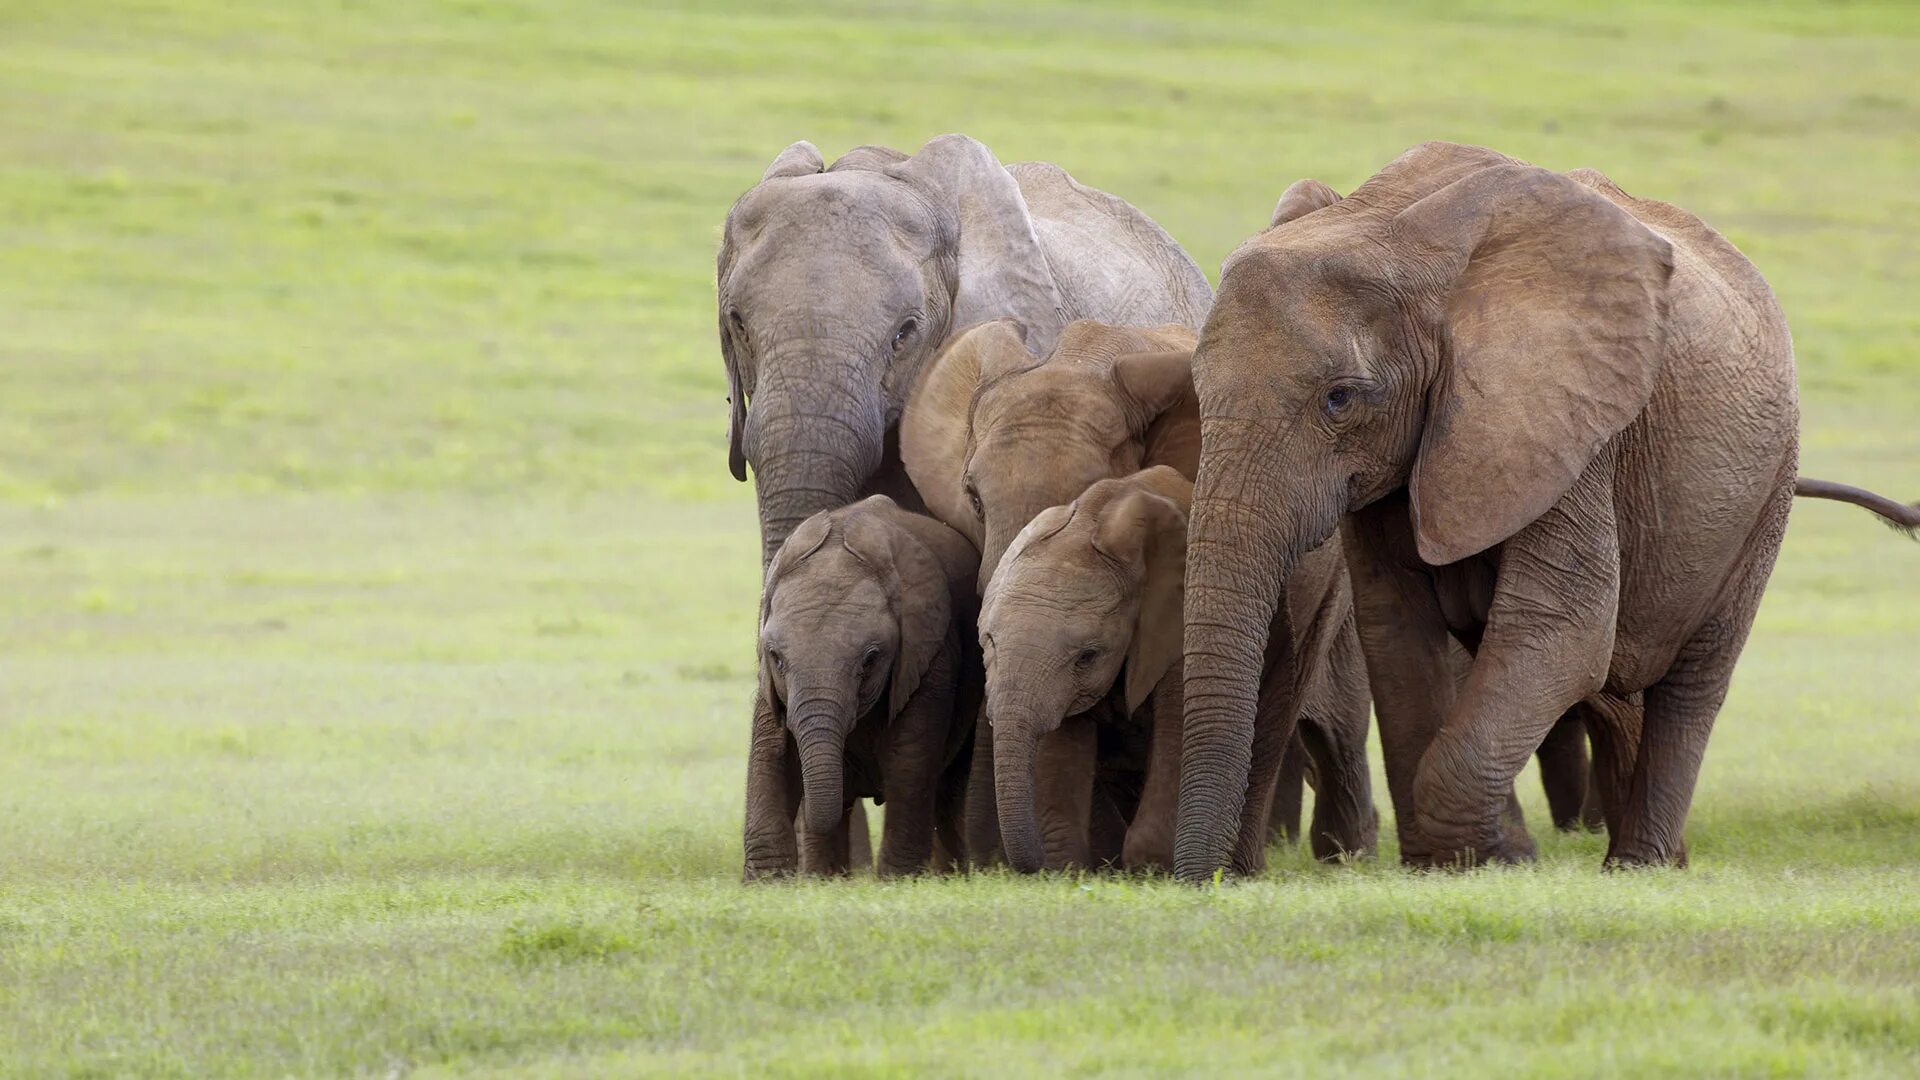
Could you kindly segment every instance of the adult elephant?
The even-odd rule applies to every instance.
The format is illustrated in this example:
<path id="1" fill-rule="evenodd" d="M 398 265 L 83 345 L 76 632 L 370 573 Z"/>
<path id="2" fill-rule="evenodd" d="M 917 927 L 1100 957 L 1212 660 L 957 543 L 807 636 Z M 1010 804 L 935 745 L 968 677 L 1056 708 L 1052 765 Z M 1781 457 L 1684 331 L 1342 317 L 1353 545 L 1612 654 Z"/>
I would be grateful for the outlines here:
<path id="1" fill-rule="evenodd" d="M 1204 443 L 1189 532 L 1185 656 L 1187 707 L 1176 873 L 1197 880 L 1225 866 L 1246 781 L 1258 679 L 1271 615 L 1288 610 L 1282 583 L 1302 558 L 1344 530 L 1404 861 L 1438 866 L 1531 856 L 1531 846 L 1500 814 L 1513 778 L 1553 724 L 1576 704 L 1594 734 L 1612 864 L 1685 864 L 1683 828 L 1705 745 L 1781 541 L 1796 483 L 1798 407 L 1789 329 L 1764 279 L 1730 243 L 1685 210 L 1630 196 L 1593 170 L 1556 174 L 1481 148 L 1432 142 L 1409 151 L 1345 199 L 1311 180 L 1289 189 L 1297 207 L 1230 257 L 1195 362 Z M 1474 653 L 1466 678 L 1455 686 L 1449 637 Z"/>
<path id="2" fill-rule="evenodd" d="M 1199 329 L 1212 299 L 1205 276 L 1175 241 L 1143 213 L 1118 198 L 1080 184 L 1056 165 L 1032 161 L 1003 167 L 983 144 L 960 134 L 933 139 L 911 156 L 883 147 L 857 147 L 826 168 L 818 149 L 803 140 L 786 148 L 728 214 L 717 264 L 718 323 L 728 384 L 730 469 L 738 480 L 754 470 L 764 565 L 801 520 L 878 492 L 911 509 L 922 505 L 899 461 L 897 423 L 920 369 L 957 329 L 994 318 L 1018 318 L 1036 345 L 1048 348 L 1065 324 L 1080 317 L 1136 326 L 1176 323 Z M 765 702 L 757 700 L 748 790 L 773 790 L 787 750 Z M 748 843 L 747 876 L 782 863 L 781 854 Z"/>

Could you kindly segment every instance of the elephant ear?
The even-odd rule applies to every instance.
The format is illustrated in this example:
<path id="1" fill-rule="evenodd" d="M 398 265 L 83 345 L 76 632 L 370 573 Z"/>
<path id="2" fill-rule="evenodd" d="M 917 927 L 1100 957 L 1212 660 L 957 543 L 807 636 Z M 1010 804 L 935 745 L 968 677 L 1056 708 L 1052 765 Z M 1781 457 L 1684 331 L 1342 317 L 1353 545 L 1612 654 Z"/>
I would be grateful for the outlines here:
<path id="1" fill-rule="evenodd" d="M 764 575 L 756 633 L 762 632 L 770 616 L 774 598 L 780 580 L 796 566 L 821 548 L 832 533 L 833 514 L 820 512 L 803 521 L 787 538 L 769 561 Z M 759 659 L 760 689 L 766 701 L 778 707 L 763 649 Z"/>
<path id="2" fill-rule="evenodd" d="M 1141 575 L 1140 606 L 1124 666 L 1124 701 L 1129 715 L 1138 708 L 1183 654 L 1183 617 L 1187 507 L 1191 500 L 1191 486 L 1174 469 L 1162 466 L 1138 473 L 1127 482 L 1129 490 L 1111 500 L 1102 512 L 1095 547 L 1123 565 L 1137 567 Z"/>
<path id="3" fill-rule="evenodd" d="M 877 574 L 887 593 L 892 617 L 897 621 L 899 644 L 890 678 L 888 716 L 898 716 L 918 688 L 950 633 L 952 612 L 948 578 L 940 559 L 909 530 L 887 518 L 902 512 L 885 496 L 875 495 L 859 504 L 859 512 L 848 516 L 843 539 L 850 551 Z"/>
<path id="4" fill-rule="evenodd" d="M 824 159 L 817 148 L 809 141 L 799 140 L 788 146 L 771 163 L 763 175 L 762 181 L 779 178 L 817 174 L 825 170 Z"/>
<path id="5" fill-rule="evenodd" d="M 1636 419 L 1647 404 L 1660 371 L 1672 253 L 1669 242 L 1604 197 L 1563 175 L 1530 166 L 1506 165 L 1482 169 L 1414 203 L 1394 220 L 1395 239 L 1438 261 L 1427 273 L 1445 289 L 1442 370 L 1429 392 L 1428 415 L 1409 485 L 1419 554 L 1428 564 L 1443 565 L 1470 557 L 1510 537 L 1557 503 L 1608 441 Z"/>
<path id="6" fill-rule="evenodd" d="M 1288 187 L 1277 202 L 1268 228 L 1276 227 L 1340 201 L 1341 197 L 1331 186 L 1317 180 L 1302 178 Z"/>
<path id="7" fill-rule="evenodd" d="M 964 535 L 978 548 L 985 541 L 981 525 L 964 490 L 963 478 L 970 442 L 971 412 L 975 394 L 983 380 L 983 367 L 999 370 L 1013 362 L 1034 363 L 1034 357 L 1025 349 L 1023 328 L 1015 322 L 1002 319 L 976 326 L 955 337 L 922 374 L 900 418 L 900 452 L 904 467 L 925 504 L 934 515 Z"/>
<path id="8" fill-rule="evenodd" d="M 722 312 L 719 318 L 719 334 L 727 382 L 729 413 L 727 435 L 730 472 L 737 481 L 743 482 L 747 479 L 746 462 L 743 446 L 746 415 L 746 400 L 734 338 L 726 314 Z M 723 275 L 726 256 L 723 252 Z"/>
<path id="9" fill-rule="evenodd" d="M 930 140 L 916 155 L 889 170 L 951 215 L 955 230 L 952 240 L 956 266 L 950 327 L 961 327 L 1003 317 L 1013 317 L 1026 326 L 1038 351 L 1044 355 L 1067 322 L 1065 306 L 1047 263 L 1024 198 L 1013 178 L 982 143 L 955 133 Z"/>
<path id="10" fill-rule="evenodd" d="M 1137 423 L 1135 434 L 1143 433 L 1152 422 L 1171 409 L 1194 390 L 1192 369 L 1193 347 L 1189 346 L 1166 351 L 1123 354 L 1114 361 L 1112 375 L 1123 395 L 1133 407 L 1131 419 Z"/>

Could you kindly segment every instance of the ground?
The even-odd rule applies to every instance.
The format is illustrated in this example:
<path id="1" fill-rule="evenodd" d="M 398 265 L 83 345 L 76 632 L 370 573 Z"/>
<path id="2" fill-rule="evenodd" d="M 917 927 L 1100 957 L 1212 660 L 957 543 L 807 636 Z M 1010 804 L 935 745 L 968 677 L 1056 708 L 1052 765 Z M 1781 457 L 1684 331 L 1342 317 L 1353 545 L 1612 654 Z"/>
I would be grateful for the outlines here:
<path id="1" fill-rule="evenodd" d="M 1404 148 L 1429 137 L 1481 142 L 1555 168 L 1600 167 L 1631 192 L 1682 203 L 1724 230 L 1773 281 L 1797 334 L 1808 473 L 1920 498 L 1920 10 L 1896 5 L 1612 5 L 1591 15 L 1505 2 L 1187 13 L 1178 5 L 1008 2 L 989 7 L 481 2 L 282 4 L 12 0 L 0 7 L 0 1076 L 436 1076 L 1220 1074 L 1914 1075 L 1920 1046 L 1920 551 L 1850 507 L 1802 504 L 1705 764 L 1685 872 L 1601 874 L 1599 837 L 1545 837 L 1538 867 L 1413 877 L 1391 861 L 1329 869 L 1282 850 L 1265 880 L 1215 889 L 1066 876 L 742 888 L 737 879 L 757 548 L 750 490 L 727 477 L 711 269 L 724 210 L 787 142 L 808 137 L 828 153 L 969 131 L 1009 160 L 1047 158 L 1141 205 L 1213 270 L 1300 175 L 1349 189 Z M 1531 773 L 1521 781 L 1537 832 L 1546 815 Z"/>

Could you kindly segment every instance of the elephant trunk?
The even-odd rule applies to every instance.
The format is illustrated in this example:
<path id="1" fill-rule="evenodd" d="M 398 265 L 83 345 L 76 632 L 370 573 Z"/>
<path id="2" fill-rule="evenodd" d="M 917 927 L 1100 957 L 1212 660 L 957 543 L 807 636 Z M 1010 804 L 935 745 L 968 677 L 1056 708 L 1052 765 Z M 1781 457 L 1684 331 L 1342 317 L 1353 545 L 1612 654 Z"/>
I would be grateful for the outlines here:
<path id="1" fill-rule="evenodd" d="M 801 766 L 806 831 L 819 836 L 829 835 L 839 827 L 845 815 L 844 778 L 845 739 L 831 716 L 814 718 L 802 717 L 795 722 L 796 742 Z"/>
<path id="2" fill-rule="evenodd" d="M 788 535 L 812 514 L 853 503 L 882 463 L 886 421 L 876 388 L 855 388 L 852 346 L 803 340 L 767 355 L 746 423 L 745 450 L 753 466 L 765 565 Z"/>
<path id="3" fill-rule="evenodd" d="M 996 722 L 994 730 L 994 781 L 1002 845 L 1008 864 L 1018 872 L 1033 873 L 1045 868 L 1044 849 L 1037 820 L 1036 796 L 1037 742 L 1034 725 L 1015 721 Z"/>
<path id="4" fill-rule="evenodd" d="M 1259 495 L 1242 494 L 1244 477 L 1272 471 L 1270 467 L 1251 472 L 1229 455 L 1227 460 L 1207 460 L 1201 469 L 1189 524 L 1184 622 L 1184 721 L 1180 792 L 1175 843 L 1175 874 L 1186 881 L 1205 881 L 1230 863 L 1247 795 L 1259 695 L 1270 627 L 1283 595 L 1282 587 L 1305 549 L 1294 514 L 1272 514 L 1266 507 L 1295 505 L 1279 499 L 1258 507 L 1238 500 Z"/>

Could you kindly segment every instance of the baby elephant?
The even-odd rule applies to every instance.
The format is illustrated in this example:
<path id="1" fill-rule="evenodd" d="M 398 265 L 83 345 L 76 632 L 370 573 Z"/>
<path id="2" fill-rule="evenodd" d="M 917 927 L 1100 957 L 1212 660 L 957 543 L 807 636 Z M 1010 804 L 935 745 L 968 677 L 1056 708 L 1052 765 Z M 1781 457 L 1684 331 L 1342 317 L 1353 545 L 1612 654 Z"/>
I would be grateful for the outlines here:
<path id="1" fill-rule="evenodd" d="M 994 779 L 1002 842 L 1009 865 L 1021 872 L 1091 865 L 1090 815 L 1097 783 L 1130 815 L 1121 854 L 1124 866 L 1170 868 L 1178 781 L 1181 703 L 1179 689 L 1186 516 L 1192 485 L 1171 467 L 1161 466 L 1093 484 L 1071 504 L 1043 510 L 1013 539 L 985 589 L 979 629 L 986 667 L 986 714 L 993 730 Z"/>
<path id="2" fill-rule="evenodd" d="M 1162 466 L 1095 483 L 1071 504 L 1042 511 L 1012 542 L 986 589 L 980 624 L 987 678 L 986 713 L 993 727 L 994 774 L 1002 841 L 1010 864 L 1021 871 L 1089 864 L 1089 810 L 1095 785 L 1103 785 L 1130 815 L 1120 859 L 1125 866 L 1171 868 L 1180 764 L 1182 700 L 1180 671 L 1186 518 L 1192 487 L 1175 469 Z M 1308 722 L 1301 729 L 1319 769 L 1313 837 L 1321 857 L 1369 851 L 1375 842 L 1376 821 L 1363 755 L 1333 750 L 1342 733 Z M 1309 699 L 1345 690 L 1314 687 Z"/>
<path id="3" fill-rule="evenodd" d="M 778 777 L 785 790 L 749 790 L 747 851 L 778 845 L 778 831 L 804 802 L 802 840 L 808 873 L 845 873 L 848 866 L 839 826 L 856 798 L 871 797 L 887 806 L 877 871 L 883 875 L 910 873 L 930 865 L 939 839 L 941 865 L 962 858 L 959 812 L 965 789 L 968 745 L 980 691 L 978 655 L 960 629 L 972 626 L 977 557 L 968 540 L 931 518 L 906 512 L 878 494 L 857 504 L 809 517 L 785 540 L 770 564 L 763 590 L 760 624 L 760 695 L 772 715 L 756 718 L 755 750 L 778 745 L 787 767 L 754 770 L 755 778 Z M 792 870 L 762 862 L 760 872 Z"/>

